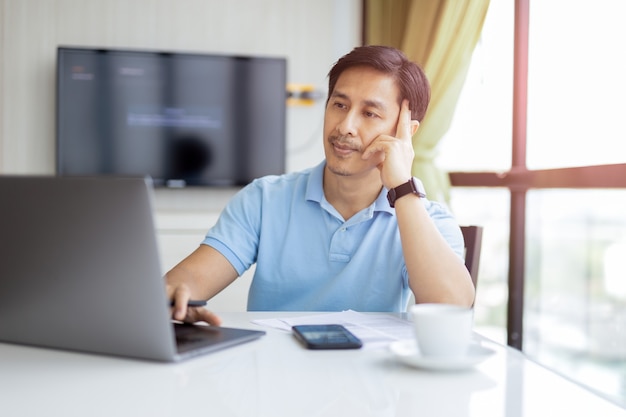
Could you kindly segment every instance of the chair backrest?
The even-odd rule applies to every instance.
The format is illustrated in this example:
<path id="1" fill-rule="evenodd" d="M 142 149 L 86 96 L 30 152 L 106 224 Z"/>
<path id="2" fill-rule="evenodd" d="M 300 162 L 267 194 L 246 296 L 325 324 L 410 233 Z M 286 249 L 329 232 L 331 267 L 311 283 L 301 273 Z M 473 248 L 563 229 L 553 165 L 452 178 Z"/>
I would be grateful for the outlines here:
<path id="1" fill-rule="evenodd" d="M 472 225 L 470 226 L 461 226 L 461 230 L 465 241 L 465 263 L 475 287 L 477 287 L 477 282 L 481 251 L 482 241 L 483 227 Z"/>

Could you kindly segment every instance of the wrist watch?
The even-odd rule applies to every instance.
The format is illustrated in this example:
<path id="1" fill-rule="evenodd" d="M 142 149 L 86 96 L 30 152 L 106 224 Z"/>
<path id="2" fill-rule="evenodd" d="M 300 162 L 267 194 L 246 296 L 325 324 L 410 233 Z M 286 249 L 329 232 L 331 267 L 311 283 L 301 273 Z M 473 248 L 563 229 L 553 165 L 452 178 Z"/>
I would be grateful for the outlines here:
<path id="1" fill-rule="evenodd" d="M 395 207 L 396 200 L 408 194 L 414 194 L 421 198 L 427 197 L 422 183 L 418 178 L 412 177 L 406 182 L 397 187 L 390 189 L 387 194 L 387 198 L 391 207 Z"/>

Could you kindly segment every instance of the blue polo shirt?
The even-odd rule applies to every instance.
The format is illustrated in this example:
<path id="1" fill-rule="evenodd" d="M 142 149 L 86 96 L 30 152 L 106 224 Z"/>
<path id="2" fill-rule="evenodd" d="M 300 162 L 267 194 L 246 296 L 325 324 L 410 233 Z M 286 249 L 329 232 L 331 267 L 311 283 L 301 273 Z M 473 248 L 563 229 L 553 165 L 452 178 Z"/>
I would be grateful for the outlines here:
<path id="1" fill-rule="evenodd" d="M 240 191 L 228 203 L 215 226 L 210 229 L 203 243 L 216 249 L 226 257 L 240 275 L 256 262 L 256 269 L 248 295 L 248 311 L 341 311 L 349 309 L 358 311 L 395 312 L 405 311 L 410 292 L 395 213 L 386 199 L 387 190 L 383 189 L 375 202 L 346 221 L 325 199 L 322 184 L 325 161 L 317 166 L 304 171 L 278 176 L 268 176 L 255 180 Z M 460 228 L 450 213 L 442 205 L 423 199 L 426 207 L 436 226 L 455 251 L 462 257 L 464 245 Z"/>

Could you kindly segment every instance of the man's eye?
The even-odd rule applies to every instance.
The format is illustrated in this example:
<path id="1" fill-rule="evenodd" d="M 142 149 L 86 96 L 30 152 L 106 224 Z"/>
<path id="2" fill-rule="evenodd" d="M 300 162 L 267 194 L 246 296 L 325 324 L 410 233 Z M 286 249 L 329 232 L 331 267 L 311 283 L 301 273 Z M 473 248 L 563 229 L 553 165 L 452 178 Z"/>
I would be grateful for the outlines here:
<path id="1" fill-rule="evenodd" d="M 334 106 L 340 109 L 344 109 L 348 107 L 342 103 L 338 102 L 336 102 L 335 101 Z"/>

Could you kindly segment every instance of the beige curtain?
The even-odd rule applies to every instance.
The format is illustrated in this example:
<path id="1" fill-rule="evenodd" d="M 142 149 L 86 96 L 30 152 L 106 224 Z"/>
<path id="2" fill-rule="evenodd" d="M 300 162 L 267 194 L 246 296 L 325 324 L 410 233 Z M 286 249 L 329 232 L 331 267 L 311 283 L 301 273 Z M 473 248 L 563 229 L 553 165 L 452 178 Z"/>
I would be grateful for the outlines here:
<path id="1" fill-rule="evenodd" d="M 472 53 L 479 39 L 490 0 L 365 0 L 366 15 L 365 44 L 382 44 L 396 47 L 402 50 L 409 58 L 422 66 L 430 81 L 432 90 L 431 102 L 427 113 L 413 140 L 416 157 L 413 164 L 413 174 L 422 180 L 430 199 L 448 203 L 450 183 L 448 175 L 437 167 L 435 163 L 437 144 L 449 128 L 471 59 Z"/>

